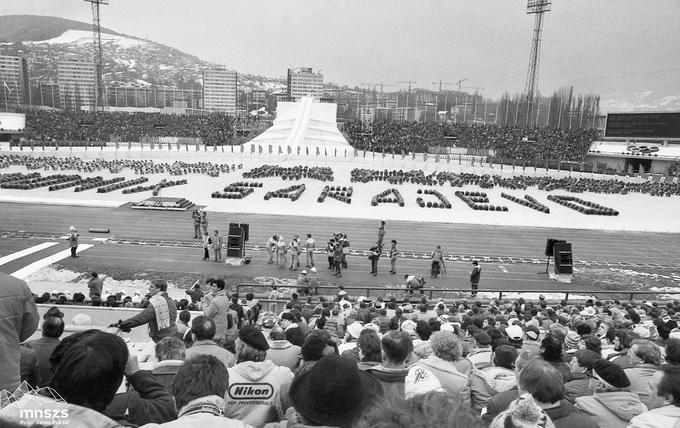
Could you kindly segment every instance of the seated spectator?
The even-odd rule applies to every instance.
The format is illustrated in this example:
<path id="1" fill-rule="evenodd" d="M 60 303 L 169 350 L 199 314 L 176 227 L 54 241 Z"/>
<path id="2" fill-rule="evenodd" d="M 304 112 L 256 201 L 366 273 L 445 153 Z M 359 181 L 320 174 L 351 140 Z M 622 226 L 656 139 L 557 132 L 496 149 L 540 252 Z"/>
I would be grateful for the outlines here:
<path id="1" fill-rule="evenodd" d="M 211 355 L 199 355 L 185 363 L 178 371 L 173 384 L 174 395 L 176 404 L 179 410 L 177 420 L 172 421 L 161 424 L 150 424 L 144 426 L 149 428 L 158 427 L 173 428 L 200 427 L 247 428 L 251 426 L 243 422 L 225 417 L 223 412 L 224 406 L 224 398 L 229 382 L 228 372 L 221 361 Z"/>
<path id="2" fill-rule="evenodd" d="M 366 372 L 374 376 L 381 384 L 385 394 L 396 393 L 403 397 L 404 393 L 404 382 L 405 378 L 408 373 L 408 365 L 407 361 L 413 349 L 411 338 L 408 334 L 400 331 L 388 331 L 381 340 L 383 352 L 382 363 L 372 368 L 366 370 Z"/>
<path id="3" fill-rule="evenodd" d="M 611 361 L 605 360 L 599 360 L 594 363 L 592 383 L 595 391 L 594 395 L 576 398 L 575 407 L 578 411 L 595 419 L 599 426 L 604 428 L 617 427 L 626 427 L 632 418 L 647 411 L 647 407 L 641 402 L 637 394 L 627 391 L 630 382 L 622 368 Z"/>
<path id="4" fill-rule="evenodd" d="M 430 371 L 438 379 L 445 391 L 452 395 L 460 396 L 464 403 L 470 403 L 470 389 L 468 377 L 457 370 L 456 365 L 456 361 L 461 357 L 461 345 L 457 336 L 450 332 L 444 331 L 433 334 L 430 340 L 432 345 L 432 354 L 425 359 L 418 361 L 418 365 Z"/>
<path id="5" fill-rule="evenodd" d="M 534 355 L 538 355 L 540 352 L 540 348 L 541 344 L 540 339 L 540 332 L 539 328 L 534 325 L 528 325 L 524 333 L 524 340 L 522 346 L 522 350 L 528 350 L 534 353 Z"/>
<path id="6" fill-rule="evenodd" d="M 475 341 L 475 345 L 472 349 L 467 358 L 473 365 L 475 369 L 480 370 L 491 366 L 492 360 L 491 337 L 483 330 L 477 328 L 472 335 Z"/>
<path id="7" fill-rule="evenodd" d="M 36 353 L 39 372 L 40 382 L 36 387 L 42 387 L 48 384 L 52 376 L 52 371 L 49 362 L 50 357 L 55 348 L 59 345 L 61 335 L 63 334 L 65 325 L 62 317 L 54 316 L 49 316 L 43 321 L 42 328 L 42 334 L 41 338 L 26 342 L 26 347 L 33 349 Z"/>
<path id="8" fill-rule="evenodd" d="M 287 367 L 292 370 L 296 369 L 300 361 L 300 357 L 301 347 L 291 344 L 286 338 L 286 334 L 281 327 L 276 326 L 271 329 L 269 336 L 270 339 L 269 344 L 270 348 L 267 350 L 266 357 L 267 360 L 271 360 L 277 366 Z"/>
<path id="9" fill-rule="evenodd" d="M 569 381 L 571 376 L 571 370 L 568 364 L 564 361 L 562 340 L 553 332 L 550 332 L 541 342 L 541 347 L 539 356 L 554 366 L 563 375 L 565 383 Z"/>
<path id="10" fill-rule="evenodd" d="M 485 427 L 479 416 L 473 413 L 468 406 L 464 404 L 460 398 L 444 393 L 435 391 L 416 395 L 408 399 L 400 397 L 387 397 L 377 400 L 371 408 L 366 411 L 353 426 L 357 428 L 401 428 L 424 427 L 471 428 L 480 428 Z"/>
<path id="11" fill-rule="evenodd" d="M 231 367 L 235 364 L 236 360 L 233 354 L 213 341 L 216 326 L 213 319 L 204 315 L 195 318 L 192 322 L 191 334 L 192 334 L 193 345 L 186 350 L 186 361 L 197 355 L 213 355 L 225 364 L 227 368 Z"/>
<path id="12" fill-rule="evenodd" d="M 470 380 L 471 400 L 473 410 L 479 412 L 487 406 L 488 399 L 501 392 L 509 390 L 516 386 L 517 382 L 514 366 L 515 361 L 518 355 L 517 349 L 513 346 L 509 345 L 501 345 L 494 351 L 494 366 L 481 370 L 474 370 L 469 379 Z"/>
<path id="13" fill-rule="evenodd" d="M 225 416 L 240 420 L 256 427 L 261 427 L 267 423 L 281 420 L 284 411 L 280 408 L 280 398 L 281 386 L 292 381 L 294 375 L 289 368 L 276 366 L 273 362 L 266 360 L 266 352 L 269 346 L 263 334 L 255 327 L 245 324 L 239 331 L 236 347 L 238 364 L 228 369 L 229 375 L 229 387 L 225 396 Z"/>
<path id="14" fill-rule="evenodd" d="M 571 404 L 565 398 L 565 393 L 562 376 L 554 367 L 544 360 L 536 358 L 520 371 L 518 378 L 519 389 L 523 392 L 529 392 L 536 403 L 547 415 L 552 421 L 556 428 L 569 428 L 573 427 L 586 428 L 598 428 L 598 424 L 591 418 L 574 412 Z"/>
<path id="15" fill-rule="evenodd" d="M 546 414 L 535 401 L 531 395 L 527 393 L 521 396 L 510 404 L 508 409 L 498 415 L 490 424 L 488 428 L 555 428 L 555 426 Z"/>
<path id="16" fill-rule="evenodd" d="M 382 392 L 379 382 L 373 377 L 358 369 L 353 361 L 333 355 L 323 357 L 313 368 L 295 379 L 290 389 L 293 406 L 287 410 L 285 423 L 268 425 L 268 427 L 318 426 L 335 427 L 353 427 L 356 420 L 366 409 L 370 409 L 373 403 Z"/>
<path id="17" fill-rule="evenodd" d="M 128 350 L 124 341 L 117 336 L 97 330 L 89 330 L 76 333 L 64 339 L 55 350 L 50 360 L 55 372 L 49 385 L 64 401 L 58 401 L 45 397 L 41 400 L 37 400 L 27 393 L 21 398 L 16 406 L 7 406 L 0 410 L 0 418 L 26 424 L 34 421 L 27 421 L 21 412 L 29 409 L 37 411 L 49 408 L 51 412 L 64 410 L 72 420 L 77 421 L 83 426 L 112 427 L 121 426 L 118 422 L 103 414 L 106 407 L 112 400 L 123 379 L 128 357 Z"/>
<path id="18" fill-rule="evenodd" d="M 376 366 L 382 363 L 382 355 L 381 340 L 377 332 L 370 329 L 363 329 L 357 341 L 357 346 L 359 353 L 359 358 L 360 360 L 357 365 L 360 370 L 366 370 Z"/>
<path id="19" fill-rule="evenodd" d="M 629 390 L 634 393 L 638 394 L 642 402 L 649 408 L 649 401 L 651 394 L 650 381 L 655 374 L 658 366 L 662 363 L 661 353 L 659 347 L 650 341 L 642 339 L 636 339 L 633 343 L 629 351 L 629 358 L 634 367 L 625 369 L 624 370 L 631 383 Z"/>
<path id="20" fill-rule="evenodd" d="M 183 340 L 185 336 L 190 329 L 189 322 L 190 322 L 191 314 L 188 310 L 185 309 L 180 312 L 178 317 L 178 321 L 176 325 L 179 338 Z"/>
<path id="21" fill-rule="evenodd" d="M 643 413 L 631 419 L 629 428 L 649 428 L 676 427 L 680 422 L 680 367 L 668 364 L 660 365 L 649 384 L 652 386 L 652 395 L 649 400 L 650 404 L 649 411 Z"/>
<path id="22" fill-rule="evenodd" d="M 675 365 L 680 365 L 680 339 L 676 338 L 670 338 L 666 340 L 665 353 L 665 359 L 668 364 Z"/>
<path id="23" fill-rule="evenodd" d="M 24 344 L 20 344 L 19 348 L 20 352 L 20 379 L 22 383 L 25 382 L 33 388 L 37 388 L 41 381 L 41 375 L 39 367 L 38 356 L 35 350 L 28 347 Z"/>
<path id="24" fill-rule="evenodd" d="M 595 362 L 602 359 L 599 354 L 587 349 L 583 349 L 575 352 L 572 359 L 569 364 L 571 371 L 570 380 L 565 383 L 565 397 L 572 405 L 577 397 L 586 396 L 591 396 L 594 392 L 590 379 L 592 376 L 592 369 Z"/>
<path id="25" fill-rule="evenodd" d="M 607 357 L 608 360 L 613 362 L 623 368 L 631 368 L 634 366 L 631 362 L 629 356 L 629 350 L 634 340 L 639 338 L 638 335 L 629 330 L 617 330 L 614 339 L 614 349 L 617 353 L 611 354 Z"/>
<path id="26" fill-rule="evenodd" d="M 491 396 L 487 402 L 486 411 L 483 415 L 483 420 L 490 422 L 499 414 L 507 409 L 512 402 L 520 396 L 519 388 L 516 384 L 514 387 L 506 391 L 500 392 L 492 397 Z M 520 351 L 515 363 L 515 370 L 516 377 L 535 357 L 532 351 L 526 350 Z"/>
<path id="27" fill-rule="evenodd" d="M 155 345 L 155 356 L 157 361 L 152 370 L 152 374 L 156 380 L 164 386 L 170 395 L 174 396 L 174 392 L 172 386 L 175 377 L 178 371 L 183 364 L 186 357 L 185 347 L 184 342 L 177 338 L 168 337 L 163 339 Z"/>

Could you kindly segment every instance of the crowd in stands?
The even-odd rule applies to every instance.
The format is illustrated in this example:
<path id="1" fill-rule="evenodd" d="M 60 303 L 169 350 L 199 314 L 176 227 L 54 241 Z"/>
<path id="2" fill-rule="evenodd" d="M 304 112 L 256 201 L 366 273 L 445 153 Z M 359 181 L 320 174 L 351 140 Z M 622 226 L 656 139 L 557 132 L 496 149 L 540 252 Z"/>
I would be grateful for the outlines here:
<path id="1" fill-rule="evenodd" d="M 234 132 L 234 120 L 232 116 L 216 113 L 205 115 L 174 115 L 155 113 L 142 113 L 110 112 L 106 113 L 27 110 L 25 136 L 27 144 L 43 145 L 52 145 L 56 142 L 62 145 L 79 145 L 83 142 L 94 142 L 105 143 L 111 141 L 138 142 L 149 137 L 183 137 L 200 138 L 206 145 L 220 145 L 229 144 Z"/>
<path id="2" fill-rule="evenodd" d="M 268 312 L 251 293 L 244 300 L 228 292 L 222 280 L 210 280 L 206 290 L 194 286 L 188 292 L 194 314 L 167 296 L 165 280 L 152 281 L 139 314 L 111 325 L 112 331 L 82 330 L 63 338 L 65 319 L 57 306 L 47 311 L 42 320 L 42 338 L 21 345 L 21 378 L 35 387 L 49 386 L 33 394 L 17 396 L 20 406 L 5 405 L 0 411 L 1 421 L 22 422 L 19 408 L 67 408 L 75 426 L 133 426 L 190 427 L 207 426 L 291 428 L 314 426 L 337 427 L 562 427 L 567 428 L 622 427 L 672 427 L 680 422 L 680 302 L 588 301 L 578 304 L 549 302 L 541 295 L 537 301 L 460 300 L 445 301 L 350 298 L 345 291 L 335 296 L 298 298 L 294 293 L 281 313 Z M 137 357 L 115 333 L 147 324 L 155 346 L 149 370 L 141 370 Z M 66 402 L 58 403 L 48 397 L 55 391 Z M 36 393 L 45 395 L 42 401 L 29 401 Z"/>
<path id="3" fill-rule="evenodd" d="M 580 162 L 584 159 L 592 142 L 597 137 L 597 129 L 582 129 L 566 130 L 543 128 L 498 127 L 494 125 L 446 124 L 386 121 L 375 122 L 367 128 L 357 121 L 345 124 L 345 130 L 351 145 L 358 149 L 397 154 L 413 152 L 426 153 L 429 147 L 437 146 L 444 147 L 464 147 L 485 155 L 491 150 L 495 157 L 522 160 L 550 159 Z"/>

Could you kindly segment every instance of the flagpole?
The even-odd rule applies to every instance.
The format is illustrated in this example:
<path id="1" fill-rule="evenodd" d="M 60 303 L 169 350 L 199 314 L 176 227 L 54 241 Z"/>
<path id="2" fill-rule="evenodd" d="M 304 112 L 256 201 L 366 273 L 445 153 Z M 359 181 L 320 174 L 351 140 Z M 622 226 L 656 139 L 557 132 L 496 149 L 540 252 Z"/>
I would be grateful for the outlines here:
<path id="1" fill-rule="evenodd" d="M 5 111 L 8 112 L 7 97 L 7 86 L 5 81 L 3 79 L 3 90 L 5 106 Z"/>

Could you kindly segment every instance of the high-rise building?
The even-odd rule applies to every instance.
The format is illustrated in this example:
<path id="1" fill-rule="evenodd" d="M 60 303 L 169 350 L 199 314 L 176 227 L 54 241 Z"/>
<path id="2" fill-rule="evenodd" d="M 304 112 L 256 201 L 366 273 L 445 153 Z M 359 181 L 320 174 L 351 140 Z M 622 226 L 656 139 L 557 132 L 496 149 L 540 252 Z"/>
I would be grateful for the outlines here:
<path id="1" fill-rule="evenodd" d="M 6 56 L 0 55 L 0 103 L 6 103 L 9 105 L 27 104 L 28 96 L 28 88 L 29 82 L 28 63 L 26 59 L 15 56 Z"/>
<path id="2" fill-rule="evenodd" d="M 228 113 L 235 113 L 236 109 L 237 89 L 237 73 L 234 71 L 230 71 L 223 67 L 216 67 L 203 69 L 203 109 Z"/>
<path id="3" fill-rule="evenodd" d="M 323 94 L 323 75 L 320 73 L 314 73 L 311 67 L 300 67 L 302 68 L 288 69 L 287 80 L 287 94 L 290 101 L 294 101 L 303 96 L 311 96 L 317 99 L 321 98 Z"/>
<path id="4" fill-rule="evenodd" d="M 57 77 L 60 95 L 61 107 L 66 110 L 78 110 L 91 108 L 94 106 L 95 86 L 95 67 L 94 63 L 90 61 L 70 60 L 58 61 Z"/>

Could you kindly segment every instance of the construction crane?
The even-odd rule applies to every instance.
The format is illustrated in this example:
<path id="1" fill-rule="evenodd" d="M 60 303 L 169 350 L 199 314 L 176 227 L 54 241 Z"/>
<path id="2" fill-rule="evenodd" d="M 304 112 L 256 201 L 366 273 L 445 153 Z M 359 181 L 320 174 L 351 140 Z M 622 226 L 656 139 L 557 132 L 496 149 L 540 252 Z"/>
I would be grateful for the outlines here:
<path id="1" fill-rule="evenodd" d="M 395 83 L 408 83 L 408 92 L 410 93 L 412 90 L 412 84 L 416 83 L 417 82 L 410 80 L 406 80 L 408 81 L 399 81 Z"/>
<path id="2" fill-rule="evenodd" d="M 108 5 L 110 0 L 83 0 L 90 3 L 91 3 L 92 10 L 93 24 L 92 32 L 93 32 L 94 45 L 93 54 L 94 58 L 95 74 L 94 95 L 93 110 L 97 111 L 99 106 L 103 108 L 102 85 L 102 68 L 103 64 L 102 59 L 101 34 L 100 17 L 100 5 Z"/>
<path id="3" fill-rule="evenodd" d="M 437 92 L 441 92 L 442 90 L 442 86 L 451 85 L 456 85 L 456 83 L 446 82 L 442 82 L 444 81 L 440 80 L 437 82 L 432 82 L 432 85 L 434 85 L 438 84 L 439 86 L 439 91 Z"/>
<path id="4" fill-rule="evenodd" d="M 458 92 L 462 91 L 461 90 L 461 83 L 469 79 L 465 78 L 462 78 L 464 79 L 459 80 L 454 84 L 456 84 L 458 88 Z"/>

